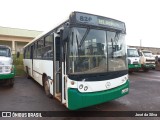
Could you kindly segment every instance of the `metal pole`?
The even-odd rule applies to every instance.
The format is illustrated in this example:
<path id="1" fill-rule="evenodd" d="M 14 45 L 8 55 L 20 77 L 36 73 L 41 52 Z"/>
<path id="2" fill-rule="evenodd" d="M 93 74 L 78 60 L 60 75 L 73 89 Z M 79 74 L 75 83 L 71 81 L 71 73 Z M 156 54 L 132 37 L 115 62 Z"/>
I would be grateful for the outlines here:
<path id="1" fill-rule="evenodd" d="M 140 38 L 140 50 L 142 46 L 142 40 Z"/>

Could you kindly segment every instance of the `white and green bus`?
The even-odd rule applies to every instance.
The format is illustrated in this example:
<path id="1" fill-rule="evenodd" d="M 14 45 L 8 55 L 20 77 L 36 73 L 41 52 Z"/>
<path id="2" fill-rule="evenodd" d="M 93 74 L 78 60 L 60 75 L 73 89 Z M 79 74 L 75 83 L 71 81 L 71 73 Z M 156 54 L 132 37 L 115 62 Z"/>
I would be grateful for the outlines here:
<path id="1" fill-rule="evenodd" d="M 134 71 L 139 71 L 140 68 L 141 70 L 140 57 L 138 53 L 138 50 L 135 48 L 129 48 L 128 46 L 127 50 L 127 54 L 128 64 L 129 73 L 136 72 Z"/>
<path id="2" fill-rule="evenodd" d="M 15 69 L 13 63 L 12 55 L 11 52 L 11 48 L 5 45 L 0 45 L 0 83 L 7 83 L 8 86 L 12 87 L 14 85 Z"/>
<path id="3" fill-rule="evenodd" d="M 128 70 L 127 59 L 127 52 L 125 40 L 125 36 L 126 32 L 125 23 L 114 19 L 109 18 L 91 14 L 79 12 L 73 12 L 66 21 L 53 29 L 36 38 L 31 42 L 27 44 L 24 48 L 24 67 L 28 77 L 31 77 L 41 85 L 42 85 L 47 96 L 56 98 L 70 110 L 74 110 L 98 104 L 113 100 L 128 94 L 129 90 Z"/>

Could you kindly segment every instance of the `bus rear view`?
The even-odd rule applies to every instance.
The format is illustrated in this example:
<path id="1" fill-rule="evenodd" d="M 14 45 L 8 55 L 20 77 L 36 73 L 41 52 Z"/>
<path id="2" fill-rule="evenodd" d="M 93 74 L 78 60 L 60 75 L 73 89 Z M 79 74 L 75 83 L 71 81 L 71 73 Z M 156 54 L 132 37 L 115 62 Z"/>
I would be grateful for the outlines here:
<path id="1" fill-rule="evenodd" d="M 8 86 L 13 86 L 14 82 L 14 78 L 15 74 L 14 67 L 12 64 L 13 60 L 12 59 L 11 50 L 8 46 L 0 45 L 0 81 L 1 83 L 4 82 L 8 84 Z"/>

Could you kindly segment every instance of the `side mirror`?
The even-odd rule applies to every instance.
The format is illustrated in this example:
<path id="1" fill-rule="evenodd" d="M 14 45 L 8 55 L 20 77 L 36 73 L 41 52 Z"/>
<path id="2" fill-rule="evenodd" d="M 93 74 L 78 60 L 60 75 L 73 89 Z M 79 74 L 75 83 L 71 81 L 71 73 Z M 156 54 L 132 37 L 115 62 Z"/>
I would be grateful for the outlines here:
<path id="1" fill-rule="evenodd" d="M 17 52 L 17 56 L 15 57 L 19 58 L 20 54 L 20 52 Z"/>

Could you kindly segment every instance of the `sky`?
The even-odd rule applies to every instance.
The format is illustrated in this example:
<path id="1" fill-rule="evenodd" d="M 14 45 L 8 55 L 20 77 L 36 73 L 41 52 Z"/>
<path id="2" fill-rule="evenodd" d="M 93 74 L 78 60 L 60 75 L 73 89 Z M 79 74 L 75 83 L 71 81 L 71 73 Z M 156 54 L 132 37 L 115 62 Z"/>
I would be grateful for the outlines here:
<path id="1" fill-rule="evenodd" d="M 45 31 L 49 30 L 53 28 L 64 21 L 68 18 L 71 12 L 76 11 L 90 13 L 99 15 L 116 19 L 122 21 L 126 23 L 126 28 L 127 32 L 126 37 L 126 41 L 128 45 L 139 46 L 141 40 L 141 46 L 148 47 L 160 47 L 160 37 L 159 39 L 160 33 L 160 12 L 159 14 L 160 8 L 160 0 L 0 0 L 0 26 L 6 27 L 26 29 L 32 30 Z"/>

